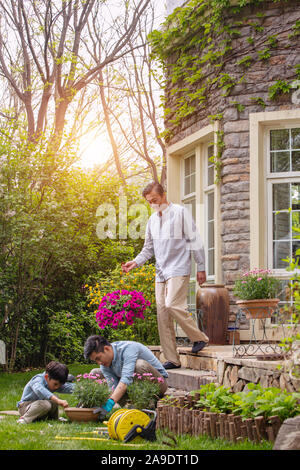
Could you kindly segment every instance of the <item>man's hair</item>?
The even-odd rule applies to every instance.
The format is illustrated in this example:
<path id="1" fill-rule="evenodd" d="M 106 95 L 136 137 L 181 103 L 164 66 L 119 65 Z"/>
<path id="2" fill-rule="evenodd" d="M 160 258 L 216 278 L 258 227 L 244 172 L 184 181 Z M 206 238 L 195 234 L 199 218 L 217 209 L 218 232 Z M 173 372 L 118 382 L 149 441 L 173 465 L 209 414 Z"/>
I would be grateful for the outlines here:
<path id="1" fill-rule="evenodd" d="M 89 358 L 92 352 L 103 352 L 104 350 L 104 346 L 111 346 L 111 345 L 107 339 L 102 336 L 98 335 L 89 336 L 85 343 L 84 348 L 84 356 L 87 360 Z"/>
<path id="2" fill-rule="evenodd" d="M 150 193 L 154 190 L 157 193 L 162 197 L 165 191 L 163 187 L 160 183 L 156 182 L 152 182 L 148 184 L 143 191 L 142 194 L 144 198 Z"/>
<path id="3" fill-rule="evenodd" d="M 48 375 L 50 379 L 57 380 L 62 384 L 66 382 L 68 377 L 69 371 L 67 366 L 58 362 L 52 361 L 46 365 L 46 372 Z"/>

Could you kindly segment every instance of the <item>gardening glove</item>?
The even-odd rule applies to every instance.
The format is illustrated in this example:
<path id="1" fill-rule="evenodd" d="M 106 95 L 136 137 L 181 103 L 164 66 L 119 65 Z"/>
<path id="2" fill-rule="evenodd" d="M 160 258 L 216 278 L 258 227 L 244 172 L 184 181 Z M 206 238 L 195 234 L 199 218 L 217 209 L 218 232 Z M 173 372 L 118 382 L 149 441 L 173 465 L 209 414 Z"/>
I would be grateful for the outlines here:
<path id="1" fill-rule="evenodd" d="M 110 398 L 110 399 L 107 400 L 105 404 L 104 404 L 102 408 L 107 411 L 108 414 L 112 409 L 115 404 L 114 400 Z"/>
<path id="2" fill-rule="evenodd" d="M 103 406 L 103 407 L 96 408 L 93 412 L 94 414 L 98 414 L 99 412 L 99 420 L 102 421 L 105 417 L 111 410 L 113 407 L 115 403 L 113 399 L 108 399 L 104 405 Z"/>

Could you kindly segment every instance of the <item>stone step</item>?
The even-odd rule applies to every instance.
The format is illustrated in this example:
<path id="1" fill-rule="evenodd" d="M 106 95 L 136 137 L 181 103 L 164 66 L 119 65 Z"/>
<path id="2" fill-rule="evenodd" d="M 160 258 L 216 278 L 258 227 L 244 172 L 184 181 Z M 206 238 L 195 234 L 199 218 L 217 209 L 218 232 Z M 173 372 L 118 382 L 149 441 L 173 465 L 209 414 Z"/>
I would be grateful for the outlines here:
<path id="1" fill-rule="evenodd" d="M 177 389 L 188 391 L 199 390 L 201 386 L 213 382 L 217 383 L 217 374 L 213 371 L 194 370 L 186 368 L 182 368 L 178 369 L 174 369 L 168 370 L 168 386 Z"/>
<path id="2" fill-rule="evenodd" d="M 233 349 L 232 345 L 209 345 L 199 352 L 195 354 L 191 353 L 191 347 L 178 347 L 177 350 L 180 356 L 181 366 L 188 369 L 210 371 L 218 372 L 218 362 L 227 358 L 232 358 L 233 354 Z M 157 358 L 163 363 L 166 362 L 160 346 L 149 346 L 150 349 Z"/>

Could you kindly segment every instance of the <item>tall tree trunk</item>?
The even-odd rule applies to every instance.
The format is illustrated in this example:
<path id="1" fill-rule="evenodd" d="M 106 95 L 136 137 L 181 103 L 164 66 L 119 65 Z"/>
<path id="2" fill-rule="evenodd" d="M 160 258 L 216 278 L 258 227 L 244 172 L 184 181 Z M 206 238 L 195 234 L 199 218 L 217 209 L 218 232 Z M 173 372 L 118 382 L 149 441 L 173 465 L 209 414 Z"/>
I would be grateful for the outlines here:
<path id="1" fill-rule="evenodd" d="M 125 178 L 122 170 L 121 165 L 118 149 L 114 136 L 112 129 L 110 120 L 109 111 L 106 100 L 103 84 L 104 83 L 103 72 L 101 68 L 99 71 L 99 85 L 101 101 L 105 118 L 105 122 L 107 130 L 111 144 L 116 167 L 123 187 L 126 189 L 127 186 Z"/>

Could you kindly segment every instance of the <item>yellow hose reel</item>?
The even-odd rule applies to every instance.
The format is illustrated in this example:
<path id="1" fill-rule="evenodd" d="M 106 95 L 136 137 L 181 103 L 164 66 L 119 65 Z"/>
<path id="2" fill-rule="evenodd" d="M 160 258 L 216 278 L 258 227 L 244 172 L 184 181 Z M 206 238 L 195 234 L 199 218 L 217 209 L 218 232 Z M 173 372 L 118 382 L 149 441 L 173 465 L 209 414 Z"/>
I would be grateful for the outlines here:
<path id="1" fill-rule="evenodd" d="M 132 441 L 137 442 L 143 439 L 152 441 L 156 440 L 155 432 L 156 422 L 156 412 L 151 410 L 124 409 L 122 408 L 112 414 L 107 424 L 109 437 L 112 439 L 127 442 Z M 155 417 L 152 420 L 147 413 L 154 413 Z"/>

